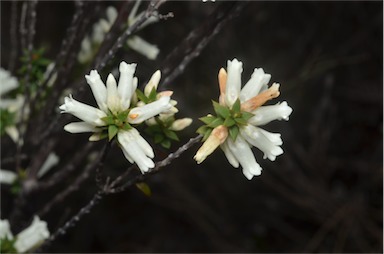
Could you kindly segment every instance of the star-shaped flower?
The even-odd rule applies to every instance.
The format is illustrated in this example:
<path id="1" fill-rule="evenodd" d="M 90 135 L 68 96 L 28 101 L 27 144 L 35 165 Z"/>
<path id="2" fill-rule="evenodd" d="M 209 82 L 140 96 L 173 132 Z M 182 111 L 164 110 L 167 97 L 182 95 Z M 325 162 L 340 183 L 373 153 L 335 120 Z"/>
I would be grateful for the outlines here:
<path id="1" fill-rule="evenodd" d="M 143 173 L 154 167 L 154 163 L 151 158 L 155 156 L 152 148 L 148 143 L 133 126 L 141 123 L 150 118 L 167 111 L 173 106 L 170 103 L 170 96 L 163 96 L 157 100 L 141 106 L 135 106 L 133 102 L 136 100 L 136 91 L 138 80 L 134 75 L 136 64 L 128 64 L 122 61 L 119 68 L 120 75 L 118 84 L 112 74 L 109 74 L 105 86 L 100 76 L 96 70 L 92 70 L 90 74 L 85 76 L 87 81 L 90 86 L 96 101 L 98 108 L 93 107 L 77 101 L 71 95 L 65 98 L 65 103 L 60 108 L 63 113 L 70 113 L 83 121 L 68 124 L 63 128 L 70 133 L 92 132 L 96 132 L 90 137 L 90 141 L 95 141 L 108 136 L 110 141 L 115 135 L 122 149 L 123 153 L 129 162 L 136 163 Z M 155 82 L 160 82 L 157 78 Z M 150 82 L 154 82 L 151 78 Z"/>
<path id="2" fill-rule="evenodd" d="M 280 133 L 272 133 L 264 130 L 258 127 L 274 120 L 287 120 L 293 109 L 285 101 L 274 105 L 266 106 L 261 106 L 268 101 L 279 96 L 279 83 L 274 83 L 268 89 L 267 85 L 272 75 L 264 73 L 263 68 L 256 68 L 253 73 L 250 79 L 241 90 L 241 83 L 242 63 L 235 59 L 227 64 L 228 73 L 222 68 L 219 72 L 218 76 L 220 89 L 219 103 L 213 102 L 214 109 L 217 116 L 209 115 L 200 119 L 206 124 L 198 129 L 198 133 L 204 134 L 204 144 L 197 152 L 194 158 L 199 163 L 203 162 L 219 145 L 224 152 L 230 164 L 236 168 L 241 164 L 243 173 L 249 181 L 254 176 L 260 175 L 262 169 L 256 160 L 251 149 L 252 145 L 258 148 L 264 153 L 264 159 L 267 158 L 274 161 L 277 156 L 284 152 L 281 148 L 282 142 Z"/>

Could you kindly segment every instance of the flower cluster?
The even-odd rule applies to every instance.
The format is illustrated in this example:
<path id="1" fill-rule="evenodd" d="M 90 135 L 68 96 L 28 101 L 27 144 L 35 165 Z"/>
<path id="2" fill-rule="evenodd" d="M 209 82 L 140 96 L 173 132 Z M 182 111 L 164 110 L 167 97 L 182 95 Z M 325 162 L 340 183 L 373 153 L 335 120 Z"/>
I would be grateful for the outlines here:
<path id="1" fill-rule="evenodd" d="M 168 113 L 172 113 L 171 92 L 157 93 L 155 87 L 157 87 L 160 80 L 160 71 L 156 72 L 149 81 L 146 87 L 147 92 L 149 87 L 153 87 L 148 97 L 137 89 L 138 83 L 138 79 L 134 75 L 136 64 L 128 64 L 122 61 L 119 67 L 120 75 L 118 84 L 113 75 L 109 74 L 105 85 L 97 71 L 93 70 L 86 77 L 87 82 L 90 86 L 96 101 L 98 108 L 93 107 L 77 101 L 70 95 L 65 98 L 65 103 L 59 107 L 63 113 L 70 113 L 83 121 L 68 124 L 63 128 L 70 133 L 95 132 L 88 140 L 93 141 L 108 137 L 110 140 L 116 136 L 119 143 L 125 156 L 129 162 L 134 163 L 135 162 L 143 173 L 154 167 L 154 163 L 152 159 L 154 155 L 153 149 L 134 127 L 160 114 Z"/>
<path id="2" fill-rule="evenodd" d="M 19 95 L 15 98 L 1 98 L 0 103 L 1 118 L 0 125 L 0 133 L 2 136 L 6 132 L 10 137 L 15 143 L 19 137 L 19 133 L 15 125 L 20 117 L 20 111 L 22 106 L 24 102 L 24 97 L 21 95 Z M 0 68 L 0 84 L 1 82 L 0 91 L 0 96 L 2 97 L 6 94 L 19 87 L 19 83 L 17 79 L 10 74 L 6 69 Z"/>
<path id="3" fill-rule="evenodd" d="M 292 111 L 285 101 L 274 105 L 266 106 L 262 106 L 268 101 L 279 96 L 279 84 L 274 82 L 270 88 L 267 85 L 272 75 L 264 73 L 263 68 L 256 68 L 253 73 L 250 79 L 241 90 L 241 83 L 242 63 L 235 59 L 232 61 L 228 61 L 227 67 L 228 73 L 222 68 L 218 75 L 220 91 L 219 103 L 213 102 L 214 109 L 217 116 L 210 115 L 200 118 L 206 125 L 199 128 L 197 132 L 204 135 L 202 147 L 198 150 L 194 158 L 199 163 L 203 162 L 216 148 L 220 146 L 231 165 L 237 168 L 240 164 L 243 169 L 243 173 L 247 179 L 251 179 L 255 176 L 260 175 L 262 170 L 255 158 L 251 149 L 252 145 L 258 148 L 264 153 L 264 159 L 267 158 L 273 161 L 279 155 L 284 152 L 281 148 L 282 142 L 281 135 L 277 133 L 271 133 L 258 127 L 274 120 L 287 120 Z"/>
<path id="4" fill-rule="evenodd" d="M 40 246 L 43 242 L 45 240 L 49 238 L 50 234 L 47 227 L 47 223 L 45 221 L 41 221 L 39 217 L 35 216 L 31 225 L 27 228 L 22 231 L 14 237 L 10 230 L 10 226 L 8 220 L 0 220 L 0 235 L 1 249 L 1 253 L 15 253 L 13 252 L 21 253 L 25 253 L 33 250 Z"/>
<path id="5" fill-rule="evenodd" d="M 106 19 L 103 18 L 94 24 L 91 36 L 85 36 L 81 43 L 81 47 L 80 51 L 78 55 L 78 61 L 81 63 L 85 63 L 91 60 L 96 50 L 102 43 L 106 35 L 109 31 L 116 20 L 118 13 L 115 7 L 109 6 L 106 11 Z M 128 47 L 145 56 L 151 60 L 155 60 L 159 52 L 159 50 L 157 46 L 149 43 L 140 37 L 135 35 L 129 38 L 126 43 L 127 43 Z M 146 14 L 142 12 L 137 15 L 137 11 L 139 7 L 141 1 L 137 1 L 131 11 L 127 21 L 127 25 L 128 27 L 135 23 L 141 16 Z M 141 29 L 150 24 L 158 21 L 158 17 L 152 16 L 146 20 L 146 22 L 139 28 Z"/>

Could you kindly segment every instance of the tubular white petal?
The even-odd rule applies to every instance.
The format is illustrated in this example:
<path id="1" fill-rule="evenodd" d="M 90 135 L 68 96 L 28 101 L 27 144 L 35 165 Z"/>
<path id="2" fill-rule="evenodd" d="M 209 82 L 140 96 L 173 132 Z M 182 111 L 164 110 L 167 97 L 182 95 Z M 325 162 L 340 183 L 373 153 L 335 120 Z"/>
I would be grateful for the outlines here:
<path id="1" fill-rule="evenodd" d="M 11 126 L 7 126 L 5 129 L 5 131 L 9 136 L 12 140 L 13 142 L 17 143 L 17 142 L 19 139 L 19 132 L 17 128 L 15 128 L 17 127 L 13 125 Z"/>
<path id="2" fill-rule="evenodd" d="M 58 164 L 59 160 L 59 157 L 53 152 L 51 152 L 47 158 L 44 163 L 39 170 L 37 175 L 39 178 L 46 174 L 48 171 Z"/>
<path id="3" fill-rule="evenodd" d="M 106 15 L 109 23 L 112 25 L 115 21 L 117 17 L 118 14 L 116 8 L 112 6 L 109 6 L 106 11 Z"/>
<path id="4" fill-rule="evenodd" d="M 280 134 L 269 133 L 266 131 L 254 126 L 248 124 L 239 130 L 242 136 L 251 144 L 261 150 L 264 154 L 264 159 L 267 158 L 273 161 L 276 159 L 276 156 L 280 155 L 284 152 L 279 145 L 283 144 L 279 136 Z M 275 142 L 271 141 L 272 138 Z"/>
<path id="5" fill-rule="evenodd" d="M 120 72 L 120 76 L 117 89 L 121 99 L 121 106 L 122 110 L 125 110 L 129 108 L 131 99 L 132 96 L 134 91 L 133 88 L 133 77 L 136 67 L 136 63 L 128 64 L 124 61 L 120 63 L 119 70 Z"/>
<path id="6" fill-rule="evenodd" d="M 108 78 L 107 79 L 107 104 L 109 109 L 114 113 L 115 113 L 121 110 L 121 101 L 120 97 L 118 93 L 116 80 L 115 79 L 112 74 L 109 74 Z"/>
<path id="7" fill-rule="evenodd" d="M 124 155 L 126 155 L 136 163 L 142 172 L 146 172 L 151 168 L 155 166 L 154 162 L 149 158 L 147 157 L 146 153 L 142 149 L 138 142 L 138 137 L 141 137 L 140 136 L 136 130 L 136 132 L 131 130 L 129 131 L 119 131 L 117 135 L 118 139 L 118 141 L 122 147 Z"/>
<path id="8" fill-rule="evenodd" d="M 49 238 L 50 233 L 49 232 L 47 227 L 47 223 L 45 221 L 41 221 L 38 216 L 35 216 L 32 223 L 29 227 L 25 229 L 16 236 L 16 241 L 14 245 L 14 246 L 18 252 L 18 253 L 22 253 L 32 249 L 40 245 L 45 239 Z"/>
<path id="9" fill-rule="evenodd" d="M 158 100 L 140 107 L 136 107 L 131 110 L 128 116 L 128 122 L 134 124 L 138 124 L 171 108 L 172 107 L 169 102 L 170 101 L 170 97 L 162 97 Z"/>
<path id="10" fill-rule="evenodd" d="M 223 151 L 228 161 L 233 167 L 238 168 L 239 166 L 239 162 L 230 150 L 228 146 L 227 142 L 224 142 L 224 143 L 220 145 L 220 147 Z"/>
<path id="11" fill-rule="evenodd" d="M 250 80 L 245 84 L 240 93 L 240 98 L 241 102 L 243 102 L 255 96 L 260 92 L 262 87 L 267 85 L 271 78 L 271 74 L 265 74 L 263 69 L 261 68 L 255 68 Z"/>
<path id="12" fill-rule="evenodd" d="M 64 126 L 64 130 L 71 133 L 78 133 L 91 132 L 95 132 L 100 131 L 95 126 L 85 122 L 72 122 L 74 123 L 70 123 Z"/>
<path id="13" fill-rule="evenodd" d="M 101 132 L 97 132 L 93 134 L 89 137 L 89 138 L 88 140 L 92 142 L 101 140 Z"/>
<path id="14" fill-rule="evenodd" d="M 240 136 L 239 134 L 234 142 L 229 138 L 227 140 L 229 149 L 239 162 L 241 165 L 243 169 L 243 173 L 248 172 L 253 175 L 260 175 L 262 170 L 259 164 L 257 163 L 253 153 L 247 142 Z M 245 176 L 249 179 L 250 174 L 245 174 Z"/>
<path id="15" fill-rule="evenodd" d="M 231 61 L 228 60 L 227 65 L 227 73 L 228 71 L 225 93 L 225 99 L 226 103 L 228 106 L 232 106 L 235 101 L 239 98 L 241 85 L 241 74 L 243 70 L 242 66 L 242 62 L 239 62 L 236 58 Z"/>
<path id="16" fill-rule="evenodd" d="M 293 109 L 289 106 L 288 105 L 286 101 L 281 102 L 283 103 L 278 103 L 274 105 L 268 106 L 262 106 L 258 108 L 252 112 L 254 115 L 250 120 L 249 118 L 249 123 L 253 124 L 258 126 L 266 124 L 274 120 L 287 120 L 289 119 L 289 115 L 292 113 Z"/>
<path id="17" fill-rule="evenodd" d="M 89 75 L 85 75 L 87 82 L 90 86 L 98 106 L 102 111 L 107 112 L 107 92 L 106 87 L 102 81 L 100 76 L 96 70 L 92 70 Z"/>
<path id="18" fill-rule="evenodd" d="M 129 26 L 133 24 L 135 17 L 137 13 L 137 11 L 141 2 L 141 0 L 137 0 L 135 3 L 135 4 L 132 9 L 128 17 L 128 22 Z"/>
<path id="19" fill-rule="evenodd" d="M 104 121 L 101 120 L 101 118 L 106 116 L 106 114 L 102 111 L 98 109 L 93 107 L 77 101 L 73 99 L 72 95 L 69 95 L 69 97 L 65 97 L 65 103 L 59 107 L 62 111 L 61 113 L 69 113 L 86 122 L 92 125 L 101 126 L 105 125 Z"/>
<path id="20" fill-rule="evenodd" d="M 10 75 L 12 74 L 8 71 L 0 67 L 0 96 L 18 87 L 19 84 L 17 79 L 14 77 Z"/>
<path id="21" fill-rule="evenodd" d="M 0 239 L 4 239 L 7 238 L 8 240 L 12 240 L 14 238 L 12 232 L 10 230 L 10 225 L 8 220 L 1 220 L 0 218 Z"/>
<path id="22" fill-rule="evenodd" d="M 138 84 L 138 78 L 136 77 L 133 78 L 132 89 L 132 97 L 135 97 L 136 95 L 136 91 Z"/>
<path id="23" fill-rule="evenodd" d="M 193 120 L 190 118 L 181 118 L 183 119 L 178 119 L 173 122 L 169 129 L 175 131 L 180 131 L 184 129 L 189 126 L 192 122 Z"/>
<path id="24" fill-rule="evenodd" d="M 0 183 L 5 184 L 12 184 L 17 178 L 17 174 L 14 172 L 6 170 L 0 169 Z M 1 240 L 1 236 L 0 238 Z"/>
<path id="25" fill-rule="evenodd" d="M 137 143 L 145 154 L 146 154 L 147 157 L 154 158 L 154 152 L 152 148 L 149 144 L 140 134 L 137 130 L 133 128 L 130 132 L 136 136 L 136 139 Z"/>
<path id="26" fill-rule="evenodd" d="M 132 49 L 141 54 L 145 56 L 149 59 L 152 60 L 156 59 L 160 51 L 157 45 L 152 44 L 146 41 L 140 37 L 138 36 L 133 36 L 133 37 L 127 40 L 127 45 Z"/>
<path id="27" fill-rule="evenodd" d="M 146 96 L 150 96 L 149 95 L 153 89 L 157 90 L 158 85 L 161 78 L 161 71 L 159 70 L 157 70 L 151 77 L 149 81 L 145 87 L 144 89 L 144 93 Z"/>

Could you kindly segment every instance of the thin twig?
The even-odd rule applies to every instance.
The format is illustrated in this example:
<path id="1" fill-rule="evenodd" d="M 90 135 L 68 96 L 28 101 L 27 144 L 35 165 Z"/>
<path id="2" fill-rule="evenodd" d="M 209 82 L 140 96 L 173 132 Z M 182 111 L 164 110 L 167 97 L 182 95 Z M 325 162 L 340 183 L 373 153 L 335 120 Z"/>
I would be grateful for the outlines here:
<path id="1" fill-rule="evenodd" d="M 108 194 L 118 193 L 124 191 L 131 186 L 136 183 L 143 181 L 149 177 L 150 176 L 159 172 L 160 168 L 164 167 L 170 164 L 173 160 L 177 158 L 186 151 L 201 140 L 202 136 L 203 135 L 199 135 L 195 137 L 190 139 L 187 143 L 177 149 L 174 153 L 170 153 L 166 158 L 156 163 L 154 168 L 148 173 L 139 175 L 130 180 L 121 186 L 120 187 L 112 188 L 111 187 L 107 189 Z M 127 169 L 131 171 L 131 168 Z"/>
<path id="2" fill-rule="evenodd" d="M 192 138 L 185 144 L 178 149 L 173 153 L 169 154 L 164 160 L 157 162 L 154 169 L 149 173 L 136 177 L 122 186 L 122 187 L 112 188 L 121 182 L 125 177 L 118 177 L 111 183 L 109 183 L 109 178 L 106 182 L 104 188 L 100 190 L 95 194 L 91 200 L 85 207 L 81 208 L 79 212 L 75 215 L 54 233 L 51 236 L 36 252 L 40 252 L 49 246 L 52 242 L 56 240 L 58 236 L 66 234 L 68 229 L 75 226 L 78 221 L 85 215 L 89 213 L 95 206 L 105 195 L 117 193 L 125 190 L 133 184 L 143 180 L 154 174 L 158 172 L 160 168 L 168 165 L 175 159 L 190 148 L 195 144 L 201 140 L 202 136 L 203 135 L 199 135 L 193 138 Z M 100 161 L 96 162 L 98 166 L 102 166 L 102 162 L 105 160 L 106 152 L 108 148 L 108 144 L 107 143 L 104 149 Z M 48 211 L 51 207 L 45 207 L 39 214 L 40 216 Z M 122 175 L 126 176 L 133 168 L 133 166 L 127 169 Z"/>
<path id="3" fill-rule="evenodd" d="M 54 241 L 61 235 L 62 235 L 66 234 L 68 230 L 76 225 L 79 220 L 87 214 L 90 213 L 91 209 L 95 207 L 100 201 L 104 195 L 102 191 L 98 191 L 93 197 L 87 205 L 85 206 L 75 215 L 54 233 L 51 235 L 49 239 L 45 241 L 43 245 L 38 249 L 34 252 L 38 253 L 42 252 L 45 249 Z"/>
<path id="4" fill-rule="evenodd" d="M 59 53 L 56 57 L 54 67 L 48 75 L 46 79 L 42 81 L 42 84 L 38 88 L 36 95 L 31 101 L 31 105 L 34 105 L 34 102 L 40 100 L 42 95 L 44 91 L 47 87 L 49 81 L 52 77 L 55 72 L 61 67 L 66 57 L 74 42 L 76 37 L 80 35 L 78 29 L 80 28 L 79 24 L 83 18 L 84 10 L 84 5 L 83 1 L 76 1 L 75 3 L 76 9 L 74 14 L 70 25 L 67 30 L 66 35 L 63 40 L 60 49 Z"/>
<path id="5" fill-rule="evenodd" d="M 142 24 L 158 10 L 158 8 L 166 1 L 162 0 L 158 1 L 159 0 L 152 0 L 149 4 L 145 14 L 146 15 L 142 15 L 132 26 L 129 26 L 127 30 L 117 39 L 115 43 L 100 61 L 96 62 L 95 66 L 94 68 L 100 70 L 98 69 L 103 69 L 108 62 L 108 61 L 114 57 L 116 53 L 123 45 L 123 44 L 128 38 L 130 36 L 136 31 L 137 31 Z"/>
<path id="6" fill-rule="evenodd" d="M 20 133 L 20 135 L 17 141 L 16 156 L 16 170 L 20 172 L 20 157 L 21 151 L 23 144 L 25 135 L 25 131 L 22 130 L 22 128 L 27 122 L 26 111 L 29 104 L 30 99 L 31 95 L 31 87 L 29 83 L 32 69 L 32 59 L 33 41 L 35 33 L 36 17 L 36 10 L 37 0 L 32 0 L 28 2 L 28 8 L 26 8 L 29 13 L 28 22 L 29 24 L 27 38 L 28 60 L 27 71 L 24 80 L 24 89 L 25 87 L 24 96 L 24 101 L 20 113 L 20 121 L 17 126 Z M 23 6 L 23 13 L 24 11 L 24 4 Z M 23 29 L 23 33 L 25 32 Z"/>
<path id="7" fill-rule="evenodd" d="M 199 56 L 201 52 L 214 37 L 224 26 L 229 21 L 238 15 L 246 4 L 246 2 L 232 2 L 230 3 L 221 3 L 216 9 L 205 21 L 192 31 L 188 35 L 180 44 L 180 45 L 169 54 L 162 65 L 162 72 L 165 78 L 161 85 L 167 85 L 183 72 L 189 63 L 195 58 Z"/>
<path id="8" fill-rule="evenodd" d="M 53 206 L 61 202 L 68 196 L 79 188 L 82 183 L 88 179 L 92 171 L 93 170 L 97 168 L 95 167 L 103 166 L 102 160 L 105 160 L 105 157 L 109 150 L 110 146 L 108 143 L 106 143 L 100 154 L 99 159 L 90 164 L 84 169 L 82 174 L 77 177 L 76 179 L 70 186 L 59 193 L 49 202 L 40 210 L 37 214 L 41 216 L 44 215 L 50 211 Z"/>

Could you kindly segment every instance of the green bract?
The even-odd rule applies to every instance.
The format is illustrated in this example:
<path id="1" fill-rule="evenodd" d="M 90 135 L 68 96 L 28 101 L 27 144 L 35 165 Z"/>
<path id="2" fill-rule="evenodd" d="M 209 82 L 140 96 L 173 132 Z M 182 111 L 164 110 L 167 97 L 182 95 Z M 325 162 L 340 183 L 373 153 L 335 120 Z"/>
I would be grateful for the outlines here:
<path id="1" fill-rule="evenodd" d="M 0 135 L 4 135 L 6 127 L 15 125 L 15 113 L 13 113 L 6 109 L 0 109 Z"/>
<path id="2" fill-rule="evenodd" d="M 159 117 L 155 117 L 156 124 L 148 126 L 145 130 L 145 132 L 149 135 L 153 137 L 155 143 L 160 145 L 167 149 L 171 147 L 171 141 L 179 141 L 179 139 L 175 131 L 173 131 L 169 129 L 175 120 L 175 119 L 172 115 L 165 120 L 163 122 Z"/>
<path id="3" fill-rule="evenodd" d="M 234 140 L 236 139 L 239 133 L 239 127 L 246 125 L 248 121 L 253 115 L 251 112 L 241 111 L 241 104 L 239 99 L 237 99 L 231 108 L 221 105 L 217 101 L 212 101 L 215 113 L 217 114 L 216 116 L 210 115 L 204 117 L 198 118 L 206 124 L 202 126 L 196 132 L 203 135 L 203 142 L 207 139 L 211 133 L 213 129 L 221 125 L 222 125 L 228 128 L 230 137 Z"/>
<path id="4" fill-rule="evenodd" d="M 119 130 L 119 129 L 126 130 L 130 130 L 132 127 L 126 120 L 129 113 L 129 110 L 125 110 L 127 111 L 120 112 L 115 115 L 113 113 L 109 111 L 108 115 L 105 117 L 101 118 L 106 124 L 106 126 L 102 128 L 102 131 L 101 138 L 105 138 L 108 137 L 109 141 L 111 141 L 117 134 Z M 107 131 L 107 135 L 106 134 Z"/>

